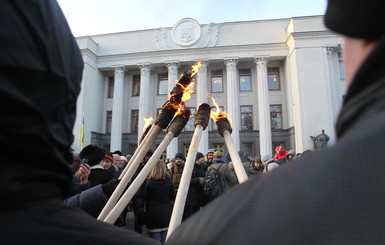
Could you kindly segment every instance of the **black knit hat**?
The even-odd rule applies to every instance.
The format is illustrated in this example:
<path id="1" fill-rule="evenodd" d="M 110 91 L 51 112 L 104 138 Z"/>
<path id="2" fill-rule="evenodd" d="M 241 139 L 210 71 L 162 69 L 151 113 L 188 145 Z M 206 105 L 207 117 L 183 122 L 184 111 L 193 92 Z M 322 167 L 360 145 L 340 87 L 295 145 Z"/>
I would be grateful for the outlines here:
<path id="1" fill-rule="evenodd" d="M 196 156 L 195 161 L 199 160 L 200 158 L 204 158 L 204 154 L 200 152 L 197 152 Z"/>
<path id="2" fill-rule="evenodd" d="M 83 150 L 79 153 L 79 157 L 82 159 L 87 159 L 88 164 L 91 166 L 97 165 L 98 164 L 104 159 L 105 155 L 105 153 L 102 149 L 95 145 L 94 145 L 91 144 L 82 149 Z"/>
<path id="3" fill-rule="evenodd" d="M 182 153 L 176 153 L 175 158 L 176 160 L 178 158 L 183 160 L 184 162 L 186 160 Z"/>
<path id="4" fill-rule="evenodd" d="M 324 20 L 326 26 L 330 29 L 336 32 L 351 37 L 372 40 L 378 40 L 385 32 L 385 25 L 383 25 L 384 20 L 383 9 L 381 6 L 381 1 L 375 0 L 360 0 L 356 1 L 346 0 L 328 0 L 328 4 Z"/>

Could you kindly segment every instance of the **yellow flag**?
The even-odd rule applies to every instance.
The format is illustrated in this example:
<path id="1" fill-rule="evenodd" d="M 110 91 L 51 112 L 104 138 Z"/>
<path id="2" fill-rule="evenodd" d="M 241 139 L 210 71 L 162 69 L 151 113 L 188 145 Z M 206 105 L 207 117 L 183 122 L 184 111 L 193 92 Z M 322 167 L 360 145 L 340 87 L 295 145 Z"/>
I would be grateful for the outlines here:
<path id="1" fill-rule="evenodd" d="M 83 117 L 81 129 L 81 146 L 83 147 L 85 145 L 84 134 L 84 117 Z"/>

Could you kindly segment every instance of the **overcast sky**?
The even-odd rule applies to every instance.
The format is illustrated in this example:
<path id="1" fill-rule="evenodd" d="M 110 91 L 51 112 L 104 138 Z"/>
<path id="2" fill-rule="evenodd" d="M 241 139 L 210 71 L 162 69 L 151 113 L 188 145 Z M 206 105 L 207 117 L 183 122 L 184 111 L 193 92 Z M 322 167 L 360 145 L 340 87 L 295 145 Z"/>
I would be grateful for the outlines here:
<path id="1" fill-rule="evenodd" d="M 296 17 L 300 16 L 323 15 L 326 8 L 326 0 L 194 0 L 196 1 L 174 0 L 58 0 L 59 3 L 68 21 L 73 33 L 76 37 L 81 36 L 118 32 L 150 29 L 162 27 L 172 27 L 180 20 L 188 17 L 197 20 L 200 24 L 217 23 L 254 20 L 273 19 Z"/>

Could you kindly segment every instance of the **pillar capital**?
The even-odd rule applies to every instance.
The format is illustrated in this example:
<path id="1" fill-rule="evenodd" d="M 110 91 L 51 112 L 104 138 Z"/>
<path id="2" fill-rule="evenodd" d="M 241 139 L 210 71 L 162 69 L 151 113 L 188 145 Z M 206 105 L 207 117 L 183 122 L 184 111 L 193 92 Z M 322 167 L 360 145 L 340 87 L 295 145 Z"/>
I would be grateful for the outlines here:
<path id="1" fill-rule="evenodd" d="M 266 65 L 269 59 L 269 56 L 254 56 L 254 60 L 255 62 L 258 66 L 261 65 Z"/>
<path id="2" fill-rule="evenodd" d="M 137 64 L 137 66 L 141 69 L 151 69 L 151 63 L 141 63 Z"/>
<path id="3" fill-rule="evenodd" d="M 231 65 L 236 65 L 238 62 L 239 57 L 226 57 L 225 59 L 224 57 L 224 61 L 226 65 L 230 64 Z"/>
<path id="4" fill-rule="evenodd" d="M 339 51 L 339 47 L 336 45 L 328 45 L 327 47 L 326 45 L 326 50 L 328 55 L 332 55 L 337 52 Z"/>
<path id="5" fill-rule="evenodd" d="M 115 65 L 109 66 L 115 71 L 125 71 L 125 66 L 121 64 L 117 65 Z"/>
<path id="6" fill-rule="evenodd" d="M 179 61 L 166 61 L 165 63 L 168 69 L 169 68 L 178 68 L 180 64 Z"/>

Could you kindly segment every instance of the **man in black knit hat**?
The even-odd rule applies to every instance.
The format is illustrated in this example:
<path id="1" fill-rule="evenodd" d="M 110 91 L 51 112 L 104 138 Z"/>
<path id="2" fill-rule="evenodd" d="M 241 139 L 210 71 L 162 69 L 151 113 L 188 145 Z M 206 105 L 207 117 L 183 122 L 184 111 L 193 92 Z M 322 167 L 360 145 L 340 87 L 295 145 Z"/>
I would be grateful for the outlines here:
<path id="1" fill-rule="evenodd" d="M 242 244 L 328 244 L 385 244 L 385 170 L 382 152 L 385 147 L 385 39 L 384 13 L 381 1 L 369 0 L 363 1 L 329 0 L 324 20 L 327 27 L 344 36 L 343 54 L 347 83 L 349 87 L 336 126 L 338 141 L 334 146 L 314 152 L 259 177 L 254 178 L 232 189 L 211 203 L 180 226 L 169 238 L 167 244 L 198 244 L 202 245 L 217 244 L 225 245 Z"/>
<path id="2" fill-rule="evenodd" d="M 0 147 L 2 154 L 0 177 L 0 235 L 3 244 L 115 244 L 156 244 L 152 240 L 134 233 L 97 220 L 79 209 L 63 206 L 63 200 L 70 191 L 72 174 L 69 165 L 72 161 L 72 155 L 70 147 L 73 142 L 72 130 L 76 116 L 76 103 L 82 81 L 83 62 L 81 53 L 57 2 L 50 0 L 3 0 L 0 6 L 0 102 L 1 106 L 0 127 Z"/>

